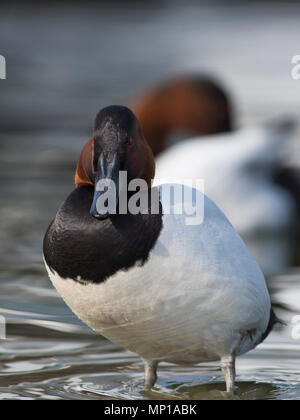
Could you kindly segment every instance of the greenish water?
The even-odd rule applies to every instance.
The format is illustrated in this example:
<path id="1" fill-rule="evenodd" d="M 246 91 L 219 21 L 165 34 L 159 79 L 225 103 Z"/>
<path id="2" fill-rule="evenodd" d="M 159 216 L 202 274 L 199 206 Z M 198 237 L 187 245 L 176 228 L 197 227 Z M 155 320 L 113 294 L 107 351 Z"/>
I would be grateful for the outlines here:
<path id="1" fill-rule="evenodd" d="M 143 370 L 139 358 L 93 333 L 76 319 L 49 284 L 42 260 L 42 241 L 44 233 L 58 206 L 72 189 L 75 166 L 81 147 L 90 134 L 94 115 L 101 106 L 113 103 L 127 104 L 141 87 L 169 72 L 188 70 L 211 69 L 225 81 L 236 98 L 237 120 L 245 122 L 262 120 L 281 114 L 298 114 L 300 84 L 290 79 L 290 57 L 298 52 L 298 26 L 299 6 L 277 3 L 272 9 L 267 5 L 254 8 L 248 5 L 228 7 L 207 5 L 200 8 L 192 2 L 184 8 L 181 2 L 154 3 L 151 7 L 133 2 L 126 6 L 113 2 L 99 9 L 95 4 L 86 8 L 66 5 L 29 8 L 18 6 L 2 7 L 0 19 L 0 38 L 3 42 L 0 53 L 6 56 L 8 67 L 8 80 L 1 81 L 0 152 L 0 313 L 7 321 L 7 340 L 0 340 L 0 399 L 135 399 L 139 398 L 178 399 L 225 399 L 223 378 L 217 364 L 207 364 L 191 367 L 160 364 L 158 383 L 152 392 L 143 392 Z M 248 399 L 300 399 L 300 339 L 292 338 L 293 316 L 300 314 L 300 269 L 291 265 L 284 268 L 283 275 L 271 278 L 269 282 L 278 314 L 288 322 L 288 326 L 276 331 L 257 349 L 237 360 L 237 392 L 235 398 Z M 291 159 L 297 161 L 299 147 L 295 144 Z"/>

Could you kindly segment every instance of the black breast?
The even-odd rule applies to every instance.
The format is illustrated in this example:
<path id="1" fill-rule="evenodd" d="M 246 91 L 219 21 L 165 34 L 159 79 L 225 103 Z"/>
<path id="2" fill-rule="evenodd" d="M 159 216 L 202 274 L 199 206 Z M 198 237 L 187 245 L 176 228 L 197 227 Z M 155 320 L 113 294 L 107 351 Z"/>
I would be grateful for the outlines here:
<path id="1" fill-rule="evenodd" d="M 96 220 L 89 212 L 92 203 L 94 188 L 86 186 L 74 190 L 60 208 L 55 219 L 49 227 L 44 238 L 44 256 L 48 266 L 63 278 L 69 278 L 79 281 L 85 281 L 100 283 L 118 271 L 130 268 L 138 262 L 144 263 L 148 257 L 159 236 L 162 226 L 162 212 L 161 207 L 159 214 L 115 215 L 103 220 Z"/>

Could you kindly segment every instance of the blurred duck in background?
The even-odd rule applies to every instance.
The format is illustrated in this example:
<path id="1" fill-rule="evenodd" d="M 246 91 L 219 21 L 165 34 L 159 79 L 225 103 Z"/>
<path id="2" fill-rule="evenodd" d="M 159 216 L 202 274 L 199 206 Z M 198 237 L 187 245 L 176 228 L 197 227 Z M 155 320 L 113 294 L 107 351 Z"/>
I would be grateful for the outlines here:
<path id="1" fill-rule="evenodd" d="M 300 176 L 291 168 L 285 167 L 286 152 L 294 131 L 294 122 L 289 119 L 284 119 L 256 127 L 244 128 L 232 131 L 232 105 L 224 89 L 215 82 L 208 79 L 193 75 L 182 77 L 175 77 L 144 95 L 133 103 L 133 108 L 139 119 L 147 139 L 155 154 L 159 155 L 156 160 L 156 183 L 169 179 L 178 180 L 181 184 L 190 179 L 204 179 L 205 194 L 215 201 L 241 235 L 267 277 L 281 273 L 290 264 L 293 253 L 294 238 L 291 232 L 297 221 L 296 213 L 300 208 L 299 202 L 300 192 Z M 190 133 L 188 138 L 171 145 L 167 141 L 172 135 Z"/>

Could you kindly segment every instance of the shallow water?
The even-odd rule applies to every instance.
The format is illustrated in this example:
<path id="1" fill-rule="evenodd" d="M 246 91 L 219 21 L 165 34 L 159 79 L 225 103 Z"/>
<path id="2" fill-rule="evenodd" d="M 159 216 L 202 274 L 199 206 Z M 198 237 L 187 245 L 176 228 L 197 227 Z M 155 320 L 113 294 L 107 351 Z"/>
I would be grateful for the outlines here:
<path id="1" fill-rule="evenodd" d="M 230 4 L 225 7 L 210 2 L 200 8 L 194 2 L 171 2 L 156 2 L 150 7 L 132 1 L 125 7 L 114 1 L 100 9 L 92 3 L 87 9 L 78 6 L 58 5 L 22 9 L 20 5 L 2 7 L 0 19 L 0 39 L 5 41 L 0 52 L 7 57 L 8 79 L 0 84 L 1 97 L 0 134 L 0 181 L 1 197 L 0 220 L 0 313 L 7 321 L 6 340 L 0 340 L 0 399 L 37 399 L 225 399 L 223 378 L 217 364 L 206 364 L 195 367 L 160 365 L 158 383 L 152 392 L 144 392 L 142 367 L 139 358 L 91 332 L 68 309 L 49 284 L 42 260 L 42 241 L 44 233 L 59 204 L 73 187 L 73 175 L 80 148 L 90 134 L 93 117 L 100 107 L 112 103 L 126 104 L 140 88 L 168 73 L 185 70 L 211 69 L 225 82 L 236 97 L 236 107 L 240 110 L 237 123 L 260 121 L 282 114 L 298 115 L 300 82 L 293 81 L 290 76 L 290 57 L 298 52 L 298 19 L 300 8 L 297 4 L 278 3 L 255 6 Z M 278 314 L 289 323 L 287 327 L 277 330 L 256 350 L 238 359 L 237 368 L 238 377 L 236 399 L 300 399 L 300 338 L 292 337 L 292 317 L 300 313 L 300 268 L 288 266 L 281 275 L 269 280 Z M 295 140 L 289 160 L 297 161 L 299 146 Z"/>

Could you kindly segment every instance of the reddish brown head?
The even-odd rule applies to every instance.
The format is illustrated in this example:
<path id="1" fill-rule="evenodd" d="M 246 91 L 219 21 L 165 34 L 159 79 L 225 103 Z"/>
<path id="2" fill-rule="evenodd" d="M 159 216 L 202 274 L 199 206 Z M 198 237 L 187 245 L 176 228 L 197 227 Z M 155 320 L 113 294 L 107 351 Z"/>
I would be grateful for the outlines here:
<path id="1" fill-rule="evenodd" d="M 108 179 L 113 180 L 119 189 L 118 180 L 120 171 L 126 171 L 128 182 L 137 178 L 145 180 L 149 188 L 155 175 L 155 167 L 154 158 L 150 148 L 145 139 L 137 119 L 131 110 L 122 106 L 110 106 L 103 109 L 98 113 L 95 121 L 93 137 L 84 147 L 80 156 L 76 171 L 75 182 L 77 187 L 88 185 L 95 186 L 99 180 Z M 97 194 L 95 188 L 95 198 Z"/>
<path id="2" fill-rule="evenodd" d="M 82 151 L 77 165 L 75 177 L 75 182 L 77 188 L 84 185 L 94 185 L 93 177 L 94 178 L 92 163 L 93 162 L 94 144 L 94 140 L 93 138 L 87 142 Z"/>
<path id="3" fill-rule="evenodd" d="M 179 76 L 170 79 L 136 99 L 132 104 L 132 108 L 140 122 L 141 126 L 146 138 L 152 149 L 155 156 L 167 147 L 167 140 L 170 135 L 178 133 L 184 133 L 190 135 L 199 135 L 210 134 L 229 131 L 232 127 L 231 105 L 229 100 L 223 89 L 212 80 L 199 76 Z"/>

